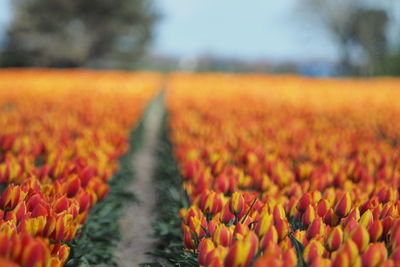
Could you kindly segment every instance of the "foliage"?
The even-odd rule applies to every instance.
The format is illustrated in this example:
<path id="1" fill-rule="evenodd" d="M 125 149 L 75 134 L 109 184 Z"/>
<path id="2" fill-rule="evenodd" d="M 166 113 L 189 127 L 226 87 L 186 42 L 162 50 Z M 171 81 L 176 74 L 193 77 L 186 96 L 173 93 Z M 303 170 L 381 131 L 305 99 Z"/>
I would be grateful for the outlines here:
<path id="1" fill-rule="evenodd" d="M 133 63 L 142 55 L 146 47 L 153 37 L 153 27 L 159 16 L 150 0 L 117 0 L 113 1 L 105 0 L 76 0 L 72 1 L 66 0 L 17 0 L 13 2 L 15 14 L 8 33 L 8 39 L 1 58 L 1 65 L 6 66 L 72 67 L 119 68 L 131 68 Z"/>

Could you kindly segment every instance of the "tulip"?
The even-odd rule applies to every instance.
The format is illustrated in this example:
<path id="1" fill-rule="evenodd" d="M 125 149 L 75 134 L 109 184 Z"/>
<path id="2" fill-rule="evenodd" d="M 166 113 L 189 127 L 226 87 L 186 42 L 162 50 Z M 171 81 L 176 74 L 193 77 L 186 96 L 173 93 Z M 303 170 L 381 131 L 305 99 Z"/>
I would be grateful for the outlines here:
<path id="1" fill-rule="evenodd" d="M 368 210 L 366 211 L 365 211 L 363 215 L 361 217 L 359 223 L 366 228 L 370 228 L 369 227 L 373 222 L 374 221 L 372 212 L 370 211 L 372 210 Z"/>
<path id="2" fill-rule="evenodd" d="M 235 227 L 234 233 L 233 234 L 234 238 L 238 239 L 242 239 L 242 237 L 246 235 L 250 230 L 249 230 L 248 226 L 245 225 L 239 222 Z"/>
<path id="3" fill-rule="evenodd" d="M 279 204 L 275 206 L 273 211 L 274 221 L 286 219 L 286 216 L 285 211 L 282 205 L 280 204 Z"/>
<path id="4" fill-rule="evenodd" d="M 348 215 L 351 209 L 352 205 L 352 201 L 349 193 L 347 192 L 342 195 L 342 196 L 337 202 L 334 210 L 336 214 L 340 217 L 344 217 Z"/>
<path id="5" fill-rule="evenodd" d="M 315 209 L 310 205 L 306 208 L 306 209 L 304 213 L 302 219 L 303 223 L 307 228 L 311 223 L 316 217 Z"/>
<path id="6" fill-rule="evenodd" d="M 349 257 L 348 255 L 344 253 L 339 253 L 341 254 L 337 254 L 337 256 L 333 259 L 331 267 L 346 267 L 351 266 L 350 263 Z"/>
<path id="7" fill-rule="evenodd" d="M 206 264 L 206 260 L 207 254 L 215 248 L 215 246 L 211 238 L 204 238 L 199 242 L 198 249 L 199 252 L 198 257 L 198 261 L 200 265 L 204 265 Z"/>
<path id="8" fill-rule="evenodd" d="M 371 241 L 374 242 L 378 241 L 381 237 L 383 232 L 383 226 L 381 221 L 380 220 L 376 220 L 378 221 L 375 221 L 369 226 L 368 231 Z"/>
<path id="9" fill-rule="evenodd" d="M 276 229 L 278 233 L 278 238 L 280 241 L 284 239 L 288 234 L 290 230 L 290 226 L 287 220 L 277 220 L 277 222 L 275 224 Z"/>
<path id="10" fill-rule="evenodd" d="M 381 263 L 387 259 L 387 253 L 385 245 L 382 243 L 375 243 L 370 245 L 362 256 L 362 262 L 363 266 L 367 267 L 371 267 L 380 266 Z"/>
<path id="11" fill-rule="evenodd" d="M 269 214 L 266 212 L 264 212 L 256 225 L 255 230 L 255 231 L 259 237 L 263 236 L 273 224 L 273 215 Z"/>
<path id="12" fill-rule="evenodd" d="M 362 252 L 364 252 L 368 245 L 370 240 L 368 232 L 365 228 L 364 226 L 360 225 L 357 227 L 351 232 L 349 237 L 352 239 L 357 246 L 359 251 Z"/>
<path id="13" fill-rule="evenodd" d="M 350 238 L 345 241 L 345 242 L 340 248 L 338 251 L 338 257 L 342 257 L 340 255 L 342 254 L 346 256 L 347 260 L 343 259 L 343 257 L 337 261 L 341 262 L 348 262 L 348 264 L 354 264 L 357 260 L 359 254 L 359 250 L 357 246 L 354 241 Z M 348 265 L 334 265 L 337 266 L 350 266 Z M 335 259 L 333 262 L 333 265 L 336 261 Z"/>
<path id="14" fill-rule="evenodd" d="M 10 210 L 15 208 L 19 202 L 24 200 L 26 196 L 26 192 L 22 191 L 20 186 L 14 185 L 15 184 L 10 184 L 4 191 L 1 195 L 0 200 L 0 208 L 4 210 Z"/>
<path id="15" fill-rule="evenodd" d="M 215 214 L 222 210 L 222 201 L 221 196 L 213 191 L 209 192 L 211 193 L 203 193 L 201 197 L 200 198 L 199 206 L 202 211 L 206 214 Z"/>
<path id="16" fill-rule="evenodd" d="M 278 234 L 276 229 L 274 225 L 271 225 L 267 231 L 261 239 L 261 247 L 264 251 L 266 249 L 268 245 L 272 242 L 273 243 L 277 243 L 278 241 Z"/>
<path id="17" fill-rule="evenodd" d="M 325 232 L 325 225 L 322 220 L 323 219 L 319 217 L 314 220 L 313 221 L 308 228 L 307 233 L 307 239 L 310 240 L 318 236 L 322 236 Z"/>
<path id="18" fill-rule="evenodd" d="M 303 257 L 305 261 L 309 264 L 310 264 L 318 257 L 322 256 L 324 252 L 324 248 L 322 244 L 318 241 L 314 239 L 312 239 L 304 249 L 303 253 Z"/>
<path id="19" fill-rule="evenodd" d="M 222 210 L 220 217 L 220 221 L 225 224 L 228 224 L 229 222 L 234 220 L 235 218 L 234 214 L 233 214 L 230 212 L 229 203 L 226 203 Z"/>
<path id="20" fill-rule="evenodd" d="M 308 206 L 312 204 L 313 202 L 312 196 L 311 193 L 307 192 L 301 197 L 298 203 L 297 208 L 299 212 L 304 213 Z"/>
<path id="21" fill-rule="evenodd" d="M 230 229 L 226 226 L 223 224 L 219 224 L 216 229 L 213 236 L 213 241 L 218 245 L 225 246 L 225 247 L 229 246 L 232 240 L 232 233 Z"/>
<path id="22" fill-rule="evenodd" d="M 330 208 L 331 207 L 329 201 L 325 199 L 321 199 L 318 203 L 317 208 L 317 215 L 321 217 L 322 217 L 327 213 Z"/>
<path id="23" fill-rule="evenodd" d="M 189 226 L 183 225 L 184 243 L 186 247 L 186 248 L 191 249 L 195 249 L 196 247 L 196 238 L 192 232 L 191 231 Z"/>
<path id="24" fill-rule="evenodd" d="M 325 243 L 326 246 L 329 251 L 334 251 L 338 249 L 341 245 L 343 241 L 343 231 L 342 231 L 340 226 L 339 226 L 332 229 L 331 230 Z"/>
<path id="25" fill-rule="evenodd" d="M 245 202 L 242 194 L 238 192 L 234 192 L 231 197 L 229 201 L 229 204 L 230 212 L 236 216 L 240 214 L 243 210 L 245 205 Z"/>
<path id="26" fill-rule="evenodd" d="M 222 263 L 225 258 L 227 254 L 228 250 L 226 247 L 221 246 L 217 246 L 208 253 L 206 257 L 206 266 L 211 266 L 213 263 L 214 265 L 221 262 Z"/>
<path id="27" fill-rule="evenodd" d="M 224 262 L 224 266 L 229 267 L 238 267 L 247 266 L 256 253 L 258 248 L 258 240 L 257 236 L 254 232 L 250 231 L 242 240 L 238 240 L 234 242 L 232 246 L 230 247 L 227 255 Z"/>
<path id="28" fill-rule="evenodd" d="M 326 213 L 323 218 L 325 224 L 332 226 L 338 225 L 337 224 L 339 220 L 338 216 L 335 214 L 332 208 L 330 208 Z"/>
<path id="29" fill-rule="evenodd" d="M 293 249 L 289 249 L 284 252 L 282 258 L 283 263 L 283 267 L 288 267 L 297 265 L 298 259 L 297 260 L 297 255 L 294 249 L 292 248 Z"/>

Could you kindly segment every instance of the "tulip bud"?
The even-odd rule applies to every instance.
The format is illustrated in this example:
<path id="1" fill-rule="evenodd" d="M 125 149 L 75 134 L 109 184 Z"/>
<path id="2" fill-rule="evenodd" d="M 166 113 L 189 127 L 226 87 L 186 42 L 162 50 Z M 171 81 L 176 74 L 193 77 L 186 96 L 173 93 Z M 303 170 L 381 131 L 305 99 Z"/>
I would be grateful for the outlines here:
<path id="1" fill-rule="evenodd" d="M 368 229 L 368 231 L 371 241 L 374 242 L 378 241 L 381 237 L 383 232 L 383 226 L 381 221 L 379 220 L 377 220 L 372 223 Z"/>
<path id="2" fill-rule="evenodd" d="M 58 257 L 63 263 L 66 262 L 69 257 L 70 253 L 70 247 L 67 245 L 61 245 L 61 246 L 58 250 L 57 255 Z"/>
<path id="3" fill-rule="evenodd" d="M 310 204 L 306 209 L 304 213 L 302 218 L 303 220 L 303 224 L 307 227 L 311 224 L 312 220 L 313 222 L 316 216 L 315 210 Z"/>
<path id="4" fill-rule="evenodd" d="M 297 265 L 298 259 L 297 260 L 297 255 L 294 249 L 292 248 L 293 249 L 289 249 L 284 252 L 282 257 L 283 265 L 282 267 L 288 267 Z M 274 266 L 276 266 L 275 264 Z"/>
<path id="5" fill-rule="evenodd" d="M 312 197 L 310 192 L 307 192 L 301 197 L 298 203 L 297 208 L 300 213 L 304 213 L 308 206 L 312 204 L 313 202 Z"/>
<path id="6" fill-rule="evenodd" d="M 235 267 L 248 266 L 251 260 L 255 255 L 257 251 L 258 247 L 258 239 L 256 234 L 251 230 L 244 238 L 243 240 L 236 240 L 230 248 L 224 262 L 224 266 L 229 267 Z"/>
<path id="7" fill-rule="evenodd" d="M 279 219 L 282 220 L 282 219 L 286 219 L 286 216 L 285 211 L 282 205 L 281 204 L 277 204 L 277 206 L 276 204 L 273 211 L 274 221 L 275 221 Z"/>
<path id="8" fill-rule="evenodd" d="M 263 213 L 257 224 L 256 223 L 255 231 L 260 237 L 264 235 L 273 224 L 273 217 L 272 215 L 267 213 L 268 212 L 263 212 Z"/>
<path id="9" fill-rule="evenodd" d="M 337 255 L 339 256 L 339 255 L 343 254 L 347 257 L 348 263 L 347 265 L 334 265 L 337 266 L 349 266 L 349 264 L 353 265 L 357 260 L 358 254 L 359 256 L 359 251 L 357 246 L 352 239 L 348 238 L 345 242 L 341 247 L 339 250 Z M 343 262 L 344 260 L 345 259 L 340 259 L 340 262 Z M 336 261 L 332 262 L 335 263 L 335 262 Z"/>
<path id="10" fill-rule="evenodd" d="M 360 225 L 354 229 L 350 234 L 350 237 L 354 242 L 357 245 L 358 249 L 360 252 L 364 252 L 368 245 L 370 240 L 368 232 L 365 228 L 364 226 Z"/>
<path id="11" fill-rule="evenodd" d="M 229 203 L 226 203 L 221 212 L 220 219 L 221 222 L 225 224 L 228 224 L 229 222 L 234 220 L 235 216 L 230 212 Z"/>
<path id="12" fill-rule="evenodd" d="M 66 187 L 66 193 L 69 198 L 71 198 L 75 196 L 78 191 L 81 187 L 81 180 L 76 176 L 68 180 Z"/>
<path id="13" fill-rule="evenodd" d="M 325 243 L 328 250 L 330 251 L 334 251 L 338 249 L 342 243 L 343 241 L 343 232 L 340 226 L 337 227 L 333 228 L 332 228 Z"/>
<path id="14" fill-rule="evenodd" d="M 318 241 L 314 239 L 312 239 L 304 249 L 303 253 L 303 257 L 305 261 L 309 264 L 311 264 L 316 257 L 322 256 L 325 250 L 322 244 Z"/>
<path id="15" fill-rule="evenodd" d="M 208 253 L 206 257 L 206 262 L 205 266 L 210 266 L 214 265 L 215 267 L 216 262 L 214 261 L 217 261 L 217 264 L 220 260 L 222 264 L 222 260 L 226 257 L 228 250 L 226 247 L 221 246 L 217 246 Z M 222 266 L 224 265 L 220 265 Z"/>
<path id="16" fill-rule="evenodd" d="M 373 223 L 374 219 L 373 221 L 373 215 L 371 211 L 372 210 L 369 210 L 365 211 L 363 215 L 361 217 L 359 223 L 366 228 L 370 228 L 368 227 Z"/>
<path id="17" fill-rule="evenodd" d="M 278 239 L 281 241 L 287 236 L 290 230 L 290 228 L 289 224 L 287 220 L 279 220 L 279 218 L 275 224 L 276 229 L 278 233 Z"/>
<path id="18" fill-rule="evenodd" d="M 185 225 L 183 225 L 184 241 L 184 245 L 185 243 L 186 248 L 190 249 L 194 249 L 196 248 L 196 244 L 195 242 L 196 238 L 190 229 L 190 227 Z"/>
<path id="19" fill-rule="evenodd" d="M 349 193 L 347 192 L 343 194 L 343 195 L 337 202 L 334 210 L 338 217 L 344 217 L 348 215 L 351 209 L 352 203 L 352 201 Z"/>
<path id="20" fill-rule="evenodd" d="M 276 229 L 274 225 L 271 225 L 267 231 L 264 235 L 261 240 L 261 247 L 264 251 L 270 243 L 270 242 L 277 243 L 278 241 L 278 234 Z"/>
<path id="21" fill-rule="evenodd" d="M 226 226 L 223 224 L 219 224 L 216 229 L 213 236 L 213 241 L 218 245 L 225 246 L 225 247 L 229 246 L 232 240 L 232 233 L 230 229 Z"/>
<path id="22" fill-rule="evenodd" d="M 320 217 L 319 217 L 314 220 L 313 221 L 308 228 L 307 233 L 307 239 L 310 240 L 318 236 L 322 236 L 325 231 L 325 225 Z"/>
<path id="23" fill-rule="evenodd" d="M 231 197 L 229 201 L 229 205 L 230 211 L 231 213 L 237 215 L 241 213 L 243 211 L 245 203 L 244 199 L 242 194 L 238 192 L 234 192 Z"/>
<path id="24" fill-rule="evenodd" d="M 10 184 L 3 192 L 1 195 L 0 200 L 0 208 L 4 210 L 9 210 L 14 209 L 19 202 L 25 199 L 26 195 L 26 192 L 22 191 L 20 186 L 14 185 L 15 184 Z"/>
<path id="25" fill-rule="evenodd" d="M 250 230 L 249 230 L 248 226 L 245 225 L 239 222 L 235 227 L 234 233 L 233 234 L 234 238 L 238 239 L 242 239 L 242 237 L 246 235 Z"/>
<path id="26" fill-rule="evenodd" d="M 321 217 L 322 217 L 327 213 L 330 208 L 331 207 L 329 202 L 325 199 L 321 199 L 318 204 L 317 207 L 317 215 Z"/>
<path id="27" fill-rule="evenodd" d="M 350 264 L 350 260 L 347 254 L 343 253 L 339 253 L 339 255 L 338 253 L 334 259 L 333 258 L 332 265 L 330 266 L 335 267 L 346 267 L 351 266 Z"/>
<path id="28" fill-rule="evenodd" d="M 362 256 L 362 262 L 363 266 L 368 267 L 373 267 L 380 266 L 381 263 L 386 260 L 387 256 L 387 252 L 385 247 L 383 243 L 376 243 L 370 245 Z"/>
<path id="29" fill-rule="evenodd" d="M 200 265 L 205 265 L 206 263 L 206 258 L 208 253 L 216 247 L 211 239 L 212 238 L 204 238 L 199 242 L 198 249 L 199 252 L 198 257 L 198 261 Z"/>
<path id="30" fill-rule="evenodd" d="M 200 196 L 199 207 L 205 214 L 215 214 L 222 210 L 222 200 L 221 196 L 213 191 L 212 191 L 208 193 L 203 193 L 201 197 Z"/>
<path id="31" fill-rule="evenodd" d="M 330 225 L 328 226 L 333 226 L 337 225 L 339 219 L 337 215 L 334 212 L 332 208 L 330 208 L 326 213 L 323 218 L 325 224 Z"/>
<path id="32" fill-rule="evenodd" d="M 205 236 L 205 232 L 203 228 L 205 228 L 207 227 L 207 223 L 203 216 L 200 218 L 192 216 L 194 217 L 190 217 L 189 221 L 189 225 L 190 229 L 198 238 L 202 238 Z"/>

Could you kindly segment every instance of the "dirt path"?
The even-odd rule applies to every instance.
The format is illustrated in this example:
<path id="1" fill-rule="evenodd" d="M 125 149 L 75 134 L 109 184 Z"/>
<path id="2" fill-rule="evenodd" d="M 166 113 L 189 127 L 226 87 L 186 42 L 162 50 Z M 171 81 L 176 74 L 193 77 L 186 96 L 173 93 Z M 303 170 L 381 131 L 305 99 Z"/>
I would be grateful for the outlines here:
<path id="1" fill-rule="evenodd" d="M 154 220 L 154 213 L 156 197 L 156 193 L 152 181 L 152 176 L 155 169 L 156 159 L 155 153 L 163 114 L 162 100 L 159 98 L 151 104 L 144 122 L 144 130 L 142 142 L 142 146 L 135 155 L 132 163 L 136 175 L 135 179 L 129 188 L 138 198 L 140 203 L 131 205 L 125 209 L 125 216 L 121 219 L 120 223 L 122 235 L 122 239 L 115 253 L 119 267 L 135 267 L 144 262 L 148 262 L 152 259 L 144 253 L 151 249 L 154 241 L 150 236 L 152 229 L 151 224 Z"/>

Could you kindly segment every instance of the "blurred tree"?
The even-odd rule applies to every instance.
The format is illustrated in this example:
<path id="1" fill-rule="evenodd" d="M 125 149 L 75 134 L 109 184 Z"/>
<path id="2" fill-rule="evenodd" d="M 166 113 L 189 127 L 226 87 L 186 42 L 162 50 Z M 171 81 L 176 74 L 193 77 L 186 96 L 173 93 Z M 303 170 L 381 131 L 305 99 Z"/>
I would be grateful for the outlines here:
<path id="1" fill-rule="evenodd" d="M 329 29 L 337 39 L 340 47 L 341 55 L 341 65 L 342 69 L 345 74 L 354 74 L 355 69 L 352 62 L 352 52 L 360 48 L 365 56 L 363 61 L 364 65 L 361 69 L 362 74 L 370 74 L 374 71 L 374 67 L 380 64 L 385 56 L 387 45 L 386 26 L 388 21 L 388 17 L 386 11 L 382 9 L 371 9 L 365 6 L 363 1 L 355 0 L 304 0 L 303 2 L 313 13 L 318 15 L 319 19 L 323 22 L 327 29 Z"/>
<path id="2" fill-rule="evenodd" d="M 152 29 L 159 16 L 150 0 L 18 0 L 13 0 L 14 12 L 14 17 L 9 30 L 6 44 L 1 55 L 1 65 L 6 66 L 32 66 L 55 67 L 82 67 L 105 68 L 131 68 L 135 62 L 144 52 L 147 45 L 151 40 L 153 33 Z"/>
<path id="3" fill-rule="evenodd" d="M 387 47 L 386 26 L 388 21 L 388 17 L 385 11 L 379 10 L 358 9 L 354 11 L 349 27 L 353 41 L 360 45 L 367 56 L 366 64 L 362 69 L 363 73 L 369 75 L 376 72 L 376 70 L 384 61 L 386 54 Z"/>

